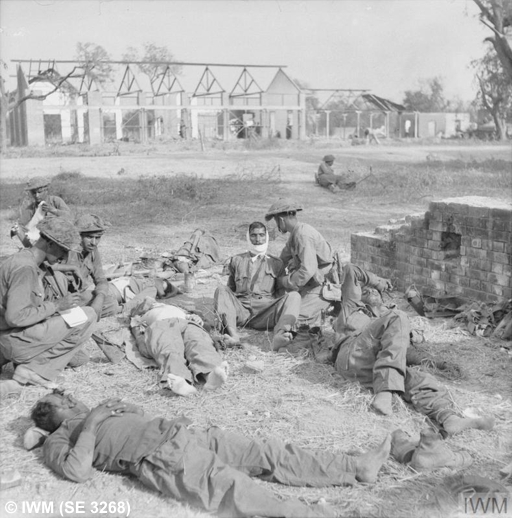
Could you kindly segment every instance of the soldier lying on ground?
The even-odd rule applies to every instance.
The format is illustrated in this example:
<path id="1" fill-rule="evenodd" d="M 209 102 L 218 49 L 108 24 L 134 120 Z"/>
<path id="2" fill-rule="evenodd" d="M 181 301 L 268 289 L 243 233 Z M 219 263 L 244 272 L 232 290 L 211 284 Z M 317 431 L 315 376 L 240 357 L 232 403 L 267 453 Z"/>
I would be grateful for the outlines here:
<path id="1" fill-rule="evenodd" d="M 418 358 L 414 358 L 415 352 L 410 346 L 410 323 L 406 314 L 398 309 L 384 306 L 380 292 L 391 288 L 390 282 L 351 264 L 347 264 L 343 267 L 342 304 L 341 312 L 334 324 L 337 336 L 335 368 L 346 379 L 360 382 L 365 387 L 372 388 L 375 394 L 372 406 L 379 414 L 388 415 L 392 414 L 392 395 L 396 394 L 401 396 L 417 410 L 439 424 L 446 434 L 453 434 L 468 428 L 491 430 L 494 425 L 494 420 L 488 417 L 476 418 L 464 418 L 457 416 L 447 390 L 431 375 L 406 366 L 409 362 L 419 363 Z"/>
<path id="2" fill-rule="evenodd" d="M 177 395 L 188 396 L 198 392 L 194 385 L 202 385 L 203 390 L 215 390 L 225 383 L 228 375 L 228 365 L 216 350 L 212 339 L 202 326 L 203 322 L 198 316 L 186 312 L 179 307 L 155 302 L 152 298 L 147 298 L 131 309 L 131 327 L 132 333 L 136 340 L 137 347 L 142 356 L 155 360 L 160 370 L 160 382 L 173 391 Z"/>
<path id="3" fill-rule="evenodd" d="M 146 416 L 140 407 L 111 398 L 90 411 L 84 404 L 61 392 L 56 392 L 41 398 L 32 411 L 32 418 L 37 426 L 52 433 L 44 442 L 44 460 L 47 465 L 62 476 L 76 482 L 86 482 L 92 475 L 94 469 L 134 475 L 149 488 L 221 516 L 237 518 L 255 516 L 301 518 L 336 515 L 328 506 L 308 506 L 296 500 L 281 500 L 265 487 L 253 481 L 250 477 L 259 477 L 265 480 L 288 485 L 317 487 L 351 485 L 361 482 L 373 483 L 390 450 L 390 436 L 376 449 L 359 456 L 350 456 L 323 451 L 311 452 L 275 439 L 257 441 L 240 434 L 226 432 L 215 426 L 204 429 L 189 428 L 190 421 L 184 417 L 172 420 Z"/>
<path id="4" fill-rule="evenodd" d="M 81 346 L 91 335 L 101 307 L 101 301 L 91 300 L 91 307 L 84 307 L 82 316 L 85 321 L 70 327 L 59 313 L 81 304 L 79 295 L 67 293 L 67 282 L 56 282 L 51 267 L 79 245 L 80 236 L 72 223 L 61 218 L 48 218 L 37 225 L 41 236 L 33 247 L 21 251 L 7 258 L 0 267 L 0 367 L 12 360 L 16 366 L 12 380 L 0 380 L 0 395 L 3 397 L 9 394 L 20 392 L 23 385 L 30 384 L 52 387 L 57 376 L 79 351 Z"/>
<path id="5" fill-rule="evenodd" d="M 259 222 L 254 222 L 249 225 L 247 240 L 250 249 L 231 258 L 228 267 L 229 276 L 226 287 L 221 285 L 216 289 L 214 296 L 214 310 L 219 319 L 222 333 L 229 335 L 225 339 L 226 345 L 235 345 L 241 341 L 236 326 L 244 326 L 259 330 L 274 330 L 273 349 L 277 349 L 289 342 L 289 335 L 295 325 L 300 310 L 301 298 L 298 292 L 283 293 L 277 286 L 277 279 L 285 273 L 283 261 L 267 253 L 269 238 L 266 226 Z"/>

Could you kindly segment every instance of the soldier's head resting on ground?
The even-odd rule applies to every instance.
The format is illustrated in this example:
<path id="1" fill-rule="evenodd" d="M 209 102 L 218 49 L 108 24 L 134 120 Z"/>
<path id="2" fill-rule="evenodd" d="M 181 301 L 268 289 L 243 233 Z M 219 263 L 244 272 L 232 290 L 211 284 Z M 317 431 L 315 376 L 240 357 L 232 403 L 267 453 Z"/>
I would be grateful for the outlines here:
<path id="1" fill-rule="evenodd" d="M 40 239 L 34 244 L 34 249 L 38 250 L 45 255 L 45 260 L 50 264 L 54 264 L 60 260 L 65 259 L 69 251 L 76 251 L 80 249 L 80 236 L 75 226 L 69 221 L 63 218 L 56 218 L 44 219 L 37 226 L 40 233 Z"/>
<path id="2" fill-rule="evenodd" d="M 247 241 L 250 251 L 252 255 L 257 256 L 261 254 L 265 254 L 267 250 L 269 242 L 269 237 L 267 229 L 265 225 L 260 222 L 256 221 L 250 224 L 247 235 Z"/>
<path id="3" fill-rule="evenodd" d="M 40 399 L 31 411 L 31 419 L 35 422 L 36 426 L 51 433 L 58 429 L 61 424 L 65 420 L 81 413 L 90 411 L 83 403 L 77 400 L 72 396 L 59 389 L 54 389 L 53 393 L 47 395 Z"/>
<path id="4" fill-rule="evenodd" d="M 48 187 L 50 183 L 50 179 L 43 177 L 35 177 L 30 179 L 27 183 L 25 190 L 29 192 L 37 204 L 43 201 L 46 201 L 48 196 Z"/>
<path id="5" fill-rule="evenodd" d="M 290 199 L 282 198 L 272 205 L 265 216 L 265 221 L 275 220 L 278 230 L 282 233 L 291 232 L 298 222 L 297 219 L 297 212 L 303 210 L 301 206 L 295 201 Z"/>
<path id="6" fill-rule="evenodd" d="M 101 238 L 109 225 L 104 220 L 98 216 L 93 214 L 86 214 L 81 216 L 77 219 L 75 224 L 81 236 L 82 248 L 85 253 L 92 253 L 97 247 Z"/>
<path id="7" fill-rule="evenodd" d="M 325 155 L 323 158 L 323 160 L 326 164 L 330 166 L 334 163 L 335 157 L 332 155 Z"/>

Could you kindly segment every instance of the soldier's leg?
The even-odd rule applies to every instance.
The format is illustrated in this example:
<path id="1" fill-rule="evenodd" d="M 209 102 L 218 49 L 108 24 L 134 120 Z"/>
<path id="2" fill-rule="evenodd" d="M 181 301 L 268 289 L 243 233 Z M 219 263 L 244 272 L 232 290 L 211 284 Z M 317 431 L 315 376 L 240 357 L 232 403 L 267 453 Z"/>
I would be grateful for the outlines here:
<path id="1" fill-rule="evenodd" d="M 238 337 L 237 325 L 242 325 L 246 323 L 250 317 L 250 312 L 244 307 L 240 301 L 228 287 L 221 285 L 217 287 L 217 288 L 214 294 L 214 312 L 218 315 L 223 327 L 223 331 L 233 337 Z"/>
<path id="2" fill-rule="evenodd" d="M 120 307 L 117 301 L 115 296 L 110 292 L 105 296 L 101 314 L 101 318 L 103 318 L 117 314 L 120 310 Z M 80 306 L 87 306 L 91 303 L 94 298 L 94 287 L 81 292 L 80 295 Z"/>
<path id="3" fill-rule="evenodd" d="M 86 307 L 83 308 L 88 320 L 83 324 L 70 329 L 61 316 L 54 316 L 38 324 L 25 328 L 19 328 L 0 334 L 0 340 L 4 356 L 22 367 L 16 370 L 12 378 L 23 384 L 31 383 L 30 372 L 34 372 L 37 376 L 49 381 L 53 381 L 69 362 L 79 348 L 93 333 L 97 318 L 96 314 L 92 308 Z"/>
<path id="4" fill-rule="evenodd" d="M 415 409 L 440 425 L 447 434 L 454 434 L 468 428 L 473 428 L 485 430 L 491 430 L 494 426 L 494 419 L 488 417 L 474 418 L 464 418 L 458 415 L 454 408 L 450 397 L 447 388 L 431 375 L 413 368 L 406 368 L 404 400 L 412 404 Z"/>
<path id="5" fill-rule="evenodd" d="M 144 485 L 183 502 L 200 507 L 221 517 L 238 518 L 257 516 L 265 517 L 312 518 L 335 515 L 330 509 L 323 506 L 308 506 L 296 500 L 280 500 L 269 490 L 254 481 L 245 473 L 223 462 L 216 453 L 194 439 L 191 431 L 182 428 L 179 433 L 175 434 L 172 441 L 167 441 L 140 463 L 132 467 L 131 471 Z"/>
<path id="6" fill-rule="evenodd" d="M 186 397 L 195 394 L 197 391 L 193 385 L 194 379 L 192 374 L 187 365 L 185 354 L 185 346 L 182 335 L 188 323 L 186 320 L 175 318 L 154 321 L 145 331 L 145 338 L 142 344 L 140 338 L 137 341 L 141 354 L 154 359 L 157 363 L 160 369 L 160 382 L 172 390 L 175 394 Z"/>
<path id="7" fill-rule="evenodd" d="M 186 364 L 185 353 L 185 347 L 182 334 L 188 323 L 180 319 L 173 318 L 154 322 L 146 328 L 145 335 L 145 350 L 140 352 L 145 356 L 154 359 L 158 364 L 160 371 L 162 383 L 166 382 L 169 375 L 172 374 L 180 377 L 190 382 L 194 381 L 192 375 Z"/>
<path id="8" fill-rule="evenodd" d="M 375 410 L 386 415 L 391 414 L 392 392 L 404 393 L 405 387 L 406 355 L 409 339 L 409 323 L 407 317 L 402 311 L 393 310 L 379 318 L 370 321 L 359 335 L 347 339 L 341 346 L 335 364 L 336 370 L 346 379 L 360 382 L 363 386 L 373 389 L 376 397 L 373 403 Z"/>
<path id="9" fill-rule="evenodd" d="M 213 341 L 210 336 L 205 330 L 193 323 L 188 323 L 183 333 L 183 339 L 185 347 L 185 357 L 188 362 L 188 366 L 191 371 L 196 382 L 202 376 L 206 382 L 204 388 L 208 390 L 212 390 L 221 386 L 227 380 L 227 364 L 224 363 L 221 357 L 214 347 Z"/>
<path id="10" fill-rule="evenodd" d="M 301 296 L 301 307 L 298 322 L 299 325 L 305 325 L 312 327 L 319 324 L 322 311 L 327 309 L 331 303 L 323 298 L 321 294 L 322 290 L 322 286 L 318 286 L 318 287 L 300 292 Z"/>
<path id="11" fill-rule="evenodd" d="M 253 316 L 246 324 L 254 329 L 263 330 L 274 330 L 274 337 L 272 347 L 273 350 L 277 350 L 281 347 L 286 346 L 293 338 L 291 332 L 295 327 L 298 318 L 300 313 L 302 299 L 298 292 L 290 292 L 277 299 L 270 305 Z"/>

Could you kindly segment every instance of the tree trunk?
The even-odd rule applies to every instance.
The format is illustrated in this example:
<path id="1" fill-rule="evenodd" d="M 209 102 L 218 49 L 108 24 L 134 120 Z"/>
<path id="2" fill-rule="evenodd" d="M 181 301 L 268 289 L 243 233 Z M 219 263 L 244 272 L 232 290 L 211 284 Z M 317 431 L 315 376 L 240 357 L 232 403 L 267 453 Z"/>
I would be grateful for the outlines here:
<path id="1" fill-rule="evenodd" d="M 506 140 L 506 136 L 505 125 L 503 120 L 500 116 L 500 115 L 497 111 L 493 110 L 492 112 L 492 116 L 495 124 L 496 130 L 496 139 L 500 141 L 502 141 Z"/>
<path id="2" fill-rule="evenodd" d="M 5 152 L 7 148 L 7 100 L 4 96 L 0 100 L 0 154 Z"/>

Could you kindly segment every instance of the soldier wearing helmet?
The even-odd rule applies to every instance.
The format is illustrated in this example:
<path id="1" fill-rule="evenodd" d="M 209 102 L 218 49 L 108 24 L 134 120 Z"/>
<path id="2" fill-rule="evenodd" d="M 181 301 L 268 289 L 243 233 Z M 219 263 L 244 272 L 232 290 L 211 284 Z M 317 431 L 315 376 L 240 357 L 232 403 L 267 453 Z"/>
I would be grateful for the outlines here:
<path id="1" fill-rule="evenodd" d="M 34 239 L 30 234 L 30 230 L 35 230 L 35 226 L 45 218 L 60 217 L 72 220 L 71 210 L 62 198 L 49 194 L 49 187 L 51 180 L 44 177 L 35 177 L 28 180 L 25 190 L 30 196 L 21 204 L 19 218 L 17 224 L 11 229 L 11 235 L 17 235 L 25 247 L 30 247 L 38 237 L 36 232 Z"/>
<path id="2" fill-rule="evenodd" d="M 142 300 L 147 296 L 154 298 L 168 298 L 178 293 L 177 288 L 165 279 L 151 279 L 137 278 L 128 276 L 117 278 L 109 282 L 104 272 L 98 246 L 99 242 L 109 225 L 99 216 L 91 214 L 86 214 L 79 217 L 75 223 L 81 237 L 81 250 L 77 252 L 71 252 L 65 264 L 58 265 L 55 269 L 67 273 L 71 291 L 79 291 L 82 305 L 91 305 L 101 317 L 111 316 L 119 312 L 121 308 L 120 305 L 134 299 L 137 295 L 137 300 Z"/>
<path id="3" fill-rule="evenodd" d="M 331 303 L 322 297 L 322 287 L 326 278 L 333 268 L 333 252 L 330 245 L 316 229 L 309 225 L 298 221 L 296 212 L 303 211 L 302 207 L 295 201 L 287 199 L 280 199 L 271 206 L 265 217 L 266 221 L 275 220 L 277 227 L 281 233 L 290 233 L 288 241 L 281 253 L 280 257 L 288 271 L 287 275 L 281 277 L 279 281 L 286 291 L 297 291 L 301 296 L 301 308 L 298 323 L 311 327 L 317 324 L 322 311 L 328 308 Z"/>
<path id="4" fill-rule="evenodd" d="M 59 314 L 80 304 L 79 295 L 68 293 L 66 283 L 52 282 L 51 288 L 58 291 L 50 296 L 51 290 L 48 282 L 53 276 L 52 267 L 65 258 L 69 252 L 79 248 L 80 237 L 74 225 L 68 220 L 56 217 L 42 221 L 38 226 L 40 237 L 33 247 L 22 250 L 6 259 L 0 267 L 0 366 L 12 361 L 16 364 L 12 380 L 0 380 L 0 397 L 19 392 L 23 385 L 30 384 L 52 387 L 56 386 L 54 380 L 60 372 L 73 358 L 82 344 L 91 336 L 97 316 L 93 308 L 83 308 L 82 317 L 85 321 L 71 328 Z"/>
<path id="5" fill-rule="evenodd" d="M 99 216 L 92 214 L 87 214 L 79 216 L 75 223 L 81 239 L 81 249 L 69 254 L 66 263 L 59 267 L 59 271 L 72 271 L 75 275 L 76 284 L 73 289 L 79 291 L 81 304 L 92 306 L 101 317 L 111 316 L 119 312 L 120 308 L 115 297 L 110 294 L 109 284 L 104 272 L 99 251 L 97 247 L 102 237 L 109 225 Z"/>
<path id="6" fill-rule="evenodd" d="M 338 192 L 341 190 L 349 190 L 354 189 L 356 185 L 355 182 L 351 182 L 347 183 L 345 178 L 340 175 L 336 175 L 332 167 L 335 159 L 333 155 L 325 155 L 323 158 L 316 175 L 316 180 L 320 186 L 327 188 L 334 193 Z"/>

